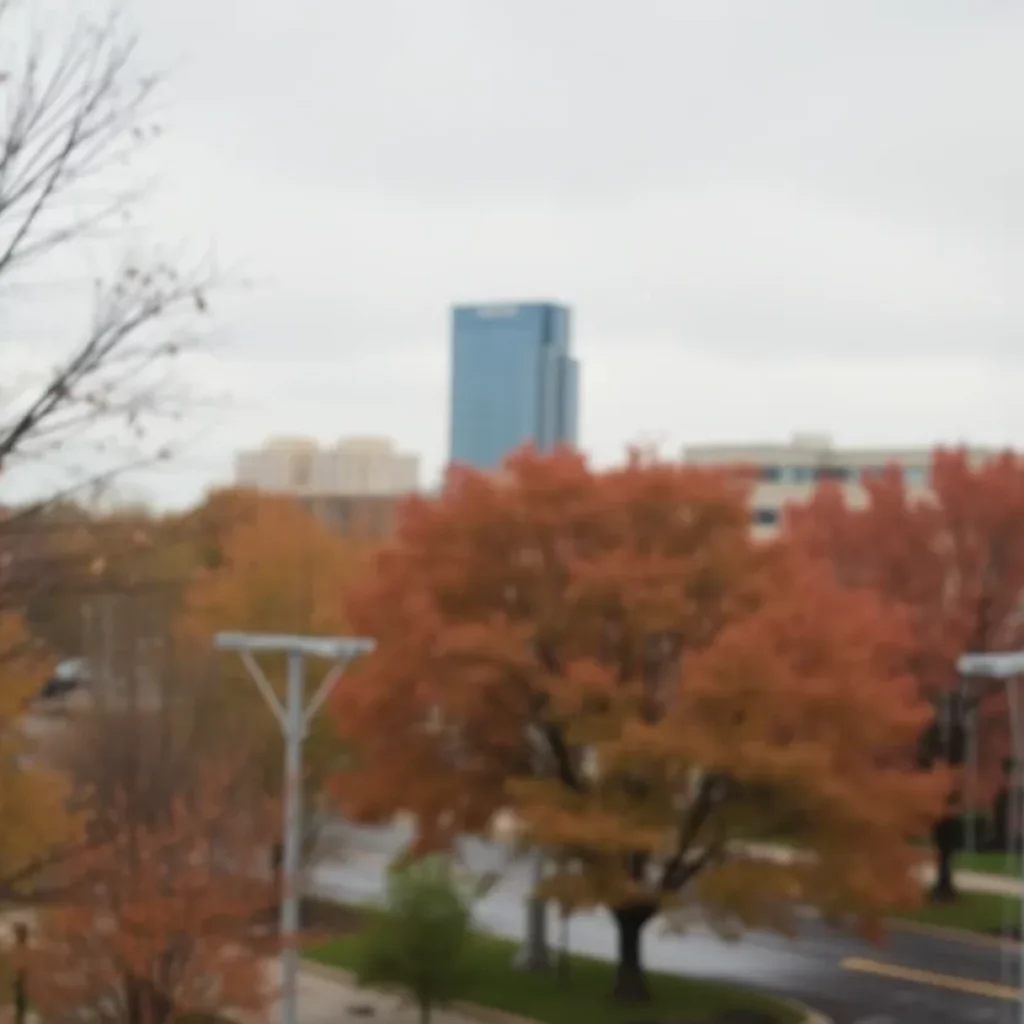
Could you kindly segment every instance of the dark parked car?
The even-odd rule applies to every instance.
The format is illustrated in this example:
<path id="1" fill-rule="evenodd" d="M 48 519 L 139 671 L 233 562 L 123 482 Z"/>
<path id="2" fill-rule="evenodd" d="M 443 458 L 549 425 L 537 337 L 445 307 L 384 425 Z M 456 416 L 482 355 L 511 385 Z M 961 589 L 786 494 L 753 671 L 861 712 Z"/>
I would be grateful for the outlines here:
<path id="1" fill-rule="evenodd" d="M 59 699 L 87 685 L 89 681 L 88 667 L 84 659 L 76 658 L 63 660 L 57 665 L 51 677 L 38 694 L 37 699 L 43 701 Z"/>

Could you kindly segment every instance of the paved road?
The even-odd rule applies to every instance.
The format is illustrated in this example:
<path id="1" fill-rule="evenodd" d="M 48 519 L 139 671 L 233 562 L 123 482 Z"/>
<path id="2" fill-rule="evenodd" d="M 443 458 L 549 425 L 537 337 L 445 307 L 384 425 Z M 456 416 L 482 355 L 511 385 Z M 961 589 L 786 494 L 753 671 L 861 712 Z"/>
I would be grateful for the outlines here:
<path id="1" fill-rule="evenodd" d="M 799 999 L 832 1017 L 836 1024 L 1017 1024 L 1024 1019 L 1016 992 L 1019 985 L 1019 957 L 1016 951 L 908 932 L 893 932 L 882 946 L 867 944 L 855 936 L 835 931 L 808 919 L 795 939 L 755 931 L 737 942 L 726 942 L 702 929 L 682 935 L 668 934 L 659 922 L 653 922 L 646 931 L 644 951 L 647 964 L 653 969 L 732 981 Z M 348 853 L 343 862 L 321 866 L 314 883 L 324 894 L 351 900 L 372 900 L 381 894 L 387 857 L 404 842 L 401 829 L 357 830 L 347 838 Z M 511 863 L 507 851 L 499 845 L 465 841 L 459 853 L 473 871 L 503 870 L 502 880 L 477 906 L 478 923 L 494 933 L 516 938 L 523 933 L 523 900 L 530 886 L 525 865 Z M 569 938 L 574 951 L 608 959 L 614 956 L 615 933 L 606 913 L 575 916 Z M 551 937 L 558 935 L 552 919 Z"/>

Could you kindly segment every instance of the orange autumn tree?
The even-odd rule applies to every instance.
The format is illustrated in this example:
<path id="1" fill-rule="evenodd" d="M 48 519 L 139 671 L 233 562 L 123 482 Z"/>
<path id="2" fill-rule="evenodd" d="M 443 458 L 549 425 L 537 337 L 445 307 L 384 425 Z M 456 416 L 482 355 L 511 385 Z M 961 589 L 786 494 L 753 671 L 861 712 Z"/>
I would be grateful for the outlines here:
<path id="1" fill-rule="evenodd" d="M 844 586 L 870 589 L 908 616 L 912 629 L 907 665 L 921 695 L 936 708 L 921 738 L 922 761 L 961 764 L 965 760 L 964 709 L 959 697 L 958 657 L 967 651 L 984 652 L 1015 650 L 1024 645 L 1024 459 L 1009 453 L 982 461 L 972 460 L 965 451 L 939 450 L 934 454 L 929 494 L 920 497 L 908 491 L 898 466 L 864 482 L 866 501 L 851 508 L 835 484 L 822 484 L 809 504 L 789 510 L 787 530 L 799 545 L 829 563 Z M 998 787 L 1003 757 L 1009 751 L 1005 702 L 1000 692 L 979 693 L 978 723 L 981 793 L 989 795 Z M 946 811 L 932 826 L 937 865 L 934 898 L 954 899 L 953 858 L 960 839 L 959 815 L 963 796 L 961 783 L 953 776 Z"/>
<path id="2" fill-rule="evenodd" d="M 337 728 L 355 746 L 359 765 L 338 780 L 338 796 L 354 815 L 383 816 L 402 808 L 416 815 L 420 848 L 444 846 L 460 832 L 484 832 L 496 811 L 511 805 L 528 839 L 564 866 L 542 892 L 572 908 L 606 906 L 620 933 L 616 995 L 637 1000 L 647 995 L 640 948 L 643 926 L 661 910 L 698 898 L 711 921 L 786 926 L 796 905 L 811 903 L 833 917 L 855 916 L 868 926 L 894 904 L 914 900 L 909 840 L 935 810 L 941 781 L 915 769 L 912 746 L 927 713 L 900 669 L 904 633 L 873 595 L 845 590 L 820 566 L 784 545 L 757 545 L 750 537 L 746 488 L 739 477 L 632 456 L 624 467 L 598 473 L 568 450 L 545 457 L 527 451 L 511 459 L 500 476 L 460 472 L 437 499 L 421 499 L 408 507 L 394 542 L 377 560 L 377 572 L 350 602 L 356 627 L 379 644 L 332 703 Z M 793 837 L 813 856 L 787 863 L 757 860 L 743 841 Z"/>
<path id="3" fill-rule="evenodd" d="M 276 815 L 241 813 L 233 800 L 233 773 L 206 770 L 197 785 L 159 808 L 139 806 L 126 782 L 126 790 L 105 807 L 103 837 L 63 866 L 61 881 L 67 895 L 56 909 L 43 913 L 28 960 L 29 994 L 46 1019 L 109 1024 L 167 1024 L 186 1015 L 214 1016 L 233 1011 L 259 1013 L 267 1009 L 269 994 L 262 964 L 273 943 L 260 919 L 275 897 L 265 858 L 267 835 L 276 825 Z"/>
<path id="4" fill-rule="evenodd" d="M 199 505 L 179 515 L 176 522 L 182 533 L 190 538 L 194 565 L 209 570 L 216 569 L 224 563 L 224 542 L 241 524 L 252 522 L 268 500 L 267 496 L 250 489 L 239 487 L 230 487 L 211 490 Z"/>
<path id="5" fill-rule="evenodd" d="M 332 531 L 289 498 L 241 492 L 224 492 L 216 503 L 219 510 L 218 553 L 210 567 L 200 572 L 185 594 L 179 630 L 185 646 L 197 652 L 210 651 L 217 631 L 233 631 L 334 636 L 351 632 L 343 605 L 343 591 L 364 573 L 368 552 L 363 544 Z M 268 792 L 277 795 L 282 781 L 283 748 L 280 730 L 236 654 L 222 659 L 220 689 L 224 704 L 223 713 L 239 743 L 252 749 L 254 764 Z M 313 721 L 305 750 L 307 800 L 314 806 L 321 796 L 325 781 L 345 752 L 329 722 L 322 715 Z M 279 696 L 283 693 L 286 672 L 284 657 L 263 656 L 259 662 Z M 311 816 L 308 844 L 316 843 L 315 819 Z"/>
<path id="6" fill-rule="evenodd" d="M 26 629 L 22 615 L 0 609 L 0 822 L 4 823 L 0 840 L 0 899 L 7 903 L 33 899 L 36 893 L 40 872 L 77 834 L 77 822 L 66 806 L 68 787 L 64 778 L 44 758 L 31 715 L 31 703 L 47 680 L 52 663 Z"/>

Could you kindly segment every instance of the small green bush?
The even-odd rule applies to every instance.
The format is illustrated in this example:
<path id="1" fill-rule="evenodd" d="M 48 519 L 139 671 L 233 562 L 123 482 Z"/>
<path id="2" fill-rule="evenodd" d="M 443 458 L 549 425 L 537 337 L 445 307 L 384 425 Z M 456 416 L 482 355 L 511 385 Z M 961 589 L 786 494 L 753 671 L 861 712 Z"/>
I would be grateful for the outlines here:
<path id="1" fill-rule="evenodd" d="M 364 935 L 357 975 L 361 984 L 398 988 L 405 991 L 419 1006 L 421 1024 L 429 1024 L 432 1007 L 452 1002 L 464 989 L 463 960 L 471 917 L 469 899 L 464 887 L 460 887 L 447 857 L 431 856 L 393 868 L 389 876 L 384 911 L 374 919 Z"/>

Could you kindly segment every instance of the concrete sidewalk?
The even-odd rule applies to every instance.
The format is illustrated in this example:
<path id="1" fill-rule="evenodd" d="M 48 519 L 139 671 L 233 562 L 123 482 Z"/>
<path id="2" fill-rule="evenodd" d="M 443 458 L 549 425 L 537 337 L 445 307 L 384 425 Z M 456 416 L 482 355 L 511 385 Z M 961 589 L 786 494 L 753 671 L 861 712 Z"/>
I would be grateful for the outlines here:
<path id="1" fill-rule="evenodd" d="M 1024 896 L 1024 882 L 1015 877 L 969 871 L 954 871 L 954 884 L 959 891 L 1018 897 Z M 935 868 L 931 865 L 926 864 L 919 867 L 918 876 L 923 885 L 931 886 L 935 879 Z"/>
<path id="2" fill-rule="evenodd" d="M 1021 878 L 963 870 L 954 872 L 954 883 L 960 891 L 1019 897 L 1024 896 L 1024 883 Z M 781 863 L 788 863 L 799 857 L 801 852 L 789 847 L 772 844 L 745 844 L 746 851 L 759 857 Z M 923 861 L 918 867 L 916 874 L 922 885 L 929 886 L 935 882 L 935 865 Z"/>
<path id="3" fill-rule="evenodd" d="M 376 1024 L 419 1024 L 419 1012 L 415 1005 L 396 996 L 357 987 L 349 972 L 304 960 L 300 968 L 298 1002 L 300 1024 L 337 1024 L 349 1019 L 366 1018 Z M 451 1007 L 434 1009 L 431 1015 L 432 1024 L 482 1024 L 529 1024 L 521 1018 L 491 1010 Z M 271 984 L 278 984 L 279 973 L 276 965 L 269 965 Z M 271 1010 L 270 1021 L 278 1020 L 279 1010 L 276 1004 Z"/>
<path id="4" fill-rule="evenodd" d="M 411 832 L 411 823 L 403 816 L 397 816 L 390 827 L 344 827 L 347 831 L 345 857 L 379 857 L 388 852 L 395 852 Z M 955 872 L 955 883 L 960 891 L 1024 897 L 1024 881 L 1016 877 L 962 870 Z M 802 855 L 799 850 L 773 843 L 743 843 L 740 848 L 759 857 L 785 863 Z M 496 847 L 505 847 L 514 830 L 507 820 L 501 819 L 494 829 L 490 842 Z M 934 866 L 927 862 L 925 853 L 916 873 L 922 885 L 929 886 L 934 882 Z"/>

